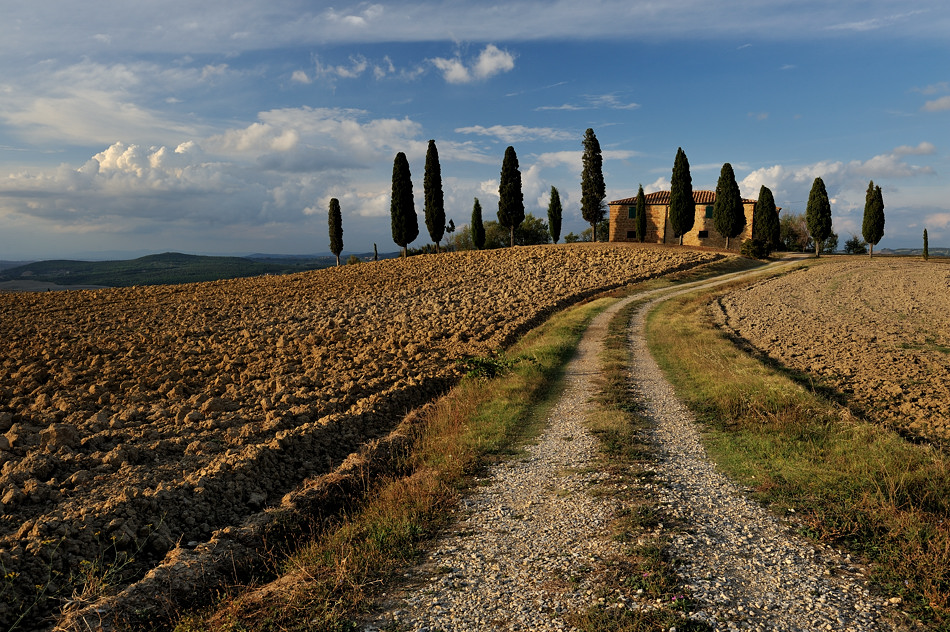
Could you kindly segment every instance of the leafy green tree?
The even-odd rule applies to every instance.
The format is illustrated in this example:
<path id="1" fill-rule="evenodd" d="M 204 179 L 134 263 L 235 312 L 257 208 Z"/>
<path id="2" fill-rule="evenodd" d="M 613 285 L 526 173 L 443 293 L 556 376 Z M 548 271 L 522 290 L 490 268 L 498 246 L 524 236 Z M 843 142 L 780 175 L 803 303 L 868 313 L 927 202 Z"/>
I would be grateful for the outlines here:
<path id="1" fill-rule="evenodd" d="M 444 233 L 445 227 L 444 194 L 443 194 L 441 172 L 438 151 L 434 140 L 429 140 L 426 157 L 424 178 L 425 214 L 425 222 L 429 235 L 436 247 L 436 252 L 439 252 L 439 243 Z"/>
<path id="2" fill-rule="evenodd" d="M 604 219 L 596 224 L 596 228 L 597 240 L 601 242 L 605 242 L 609 239 L 608 235 L 609 231 L 609 220 Z M 583 230 L 579 237 L 579 241 L 584 242 L 594 242 L 594 228 L 588 228 Z"/>
<path id="3" fill-rule="evenodd" d="M 498 222 L 494 220 L 489 220 L 484 223 L 485 233 L 485 244 L 484 248 L 487 250 L 504 248 L 510 246 L 510 229 L 503 226 Z M 515 243 L 517 244 L 517 234 Z"/>
<path id="4" fill-rule="evenodd" d="M 405 153 L 400 152 L 395 156 L 392 180 L 391 211 L 391 220 L 392 234 L 394 241 L 402 250 L 403 257 L 407 257 L 407 247 L 419 234 L 418 218 L 414 208 L 414 202 L 410 169 Z"/>
<path id="5" fill-rule="evenodd" d="M 510 230 L 510 245 L 515 246 L 515 230 L 524 219 L 525 215 L 522 187 L 522 179 L 517 156 L 513 146 L 507 146 L 505 153 L 500 178 L 498 220 L 500 225 Z"/>
<path id="6" fill-rule="evenodd" d="M 646 210 L 645 197 L 642 185 L 640 183 L 636 200 L 636 226 L 637 236 L 640 243 L 644 243 L 646 232 Z"/>
<path id="7" fill-rule="evenodd" d="M 845 242 L 844 252 L 847 254 L 866 254 L 868 250 L 866 242 L 859 237 L 858 235 L 852 234 L 851 238 Z"/>
<path id="8" fill-rule="evenodd" d="M 820 251 L 823 252 L 833 253 L 837 251 L 838 247 L 838 241 L 839 241 L 837 233 L 831 232 L 820 244 Z"/>
<path id="9" fill-rule="evenodd" d="M 928 236 L 927 229 L 923 229 L 923 258 L 926 262 L 929 258 L 929 249 Z"/>
<path id="10" fill-rule="evenodd" d="M 740 235 L 745 227 L 746 220 L 741 196 L 731 164 L 727 162 L 723 165 L 717 185 L 713 213 L 714 224 L 718 232 L 726 238 L 726 249 L 729 249 L 729 240 Z"/>
<path id="11" fill-rule="evenodd" d="M 781 238 L 780 223 L 776 205 L 771 190 L 764 185 L 760 187 L 759 195 L 753 211 L 752 238 L 767 244 L 769 252 L 781 246 Z"/>
<path id="12" fill-rule="evenodd" d="M 574 243 L 581 241 L 581 237 L 570 231 L 564 238 L 565 243 L 569 244 Z"/>
<path id="13" fill-rule="evenodd" d="M 806 210 L 806 220 L 808 231 L 815 244 L 815 254 L 817 258 L 820 254 L 821 244 L 831 235 L 832 221 L 830 202 L 823 181 L 820 177 L 816 177 L 810 192 Z"/>
<path id="14" fill-rule="evenodd" d="M 471 228 L 472 240 L 474 248 L 480 250 L 485 247 L 486 234 L 482 217 L 482 209 L 478 198 L 475 198 L 473 208 L 471 224 Z"/>
<path id="15" fill-rule="evenodd" d="M 329 229 L 330 249 L 336 258 L 336 265 L 340 266 L 340 257 L 343 247 L 343 235 L 341 211 L 339 202 L 337 198 L 331 198 L 328 211 L 329 221 Z"/>
<path id="16" fill-rule="evenodd" d="M 807 224 L 804 215 L 800 213 L 794 214 L 789 213 L 782 216 L 780 220 L 780 232 L 782 244 L 785 250 L 804 252 L 807 248 L 811 241 L 807 228 Z"/>
<path id="17" fill-rule="evenodd" d="M 885 220 L 884 215 L 884 206 L 882 192 L 880 186 L 875 186 L 872 180 L 870 180 L 866 194 L 866 201 L 862 225 L 862 235 L 867 243 L 870 247 L 869 256 L 873 258 L 873 248 L 880 240 L 883 237 Z"/>
<path id="18" fill-rule="evenodd" d="M 671 192 L 669 212 L 669 220 L 675 237 L 679 238 L 680 245 L 682 245 L 682 237 L 693 227 L 695 220 L 695 204 L 693 196 L 692 184 L 688 160 L 682 148 L 678 148 L 674 163 L 671 181 Z"/>
<path id="19" fill-rule="evenodd" d="M 362 261 L 357 255 L 353 254 L 351 254 L 346 261 L 347 265 L 351 265 L 360 264 Z"/>
<path id="20" fill-rule="evenodd" d="M 552 241 L 556 244 L 560 238 L 560 234 L 562 221 L 562 207 L 558 190 L 555 186 L 551 186 L 550 199 L 547 213 L 548 215 L 548 224 Z"/>
<path id="21" fill-rule="evenodd" d="M 524 220 L 515 231 L 516 244 L 524 246 L 531 245 L 539 245 L 551 243 L 551 236 L 548 224 L 541 218 L 536 217 L 531 213 L 527 213 Z"/>
<path id="22" fill-rule="evenodd" d="M 585 133 L 583 144 L 584 149 L 582 159 L 583 164 L 581 186 L 581 204 L 582 216 L 591 226 L 593 234 L 593 241 L 596 241 L 597 224 L 603 221 L 606 214 L 606 208 L 603 201 L 606 195 L 604 178 L 602 173 L 603 161 L 600 145 L 592 128 L 588 128 Z"/>

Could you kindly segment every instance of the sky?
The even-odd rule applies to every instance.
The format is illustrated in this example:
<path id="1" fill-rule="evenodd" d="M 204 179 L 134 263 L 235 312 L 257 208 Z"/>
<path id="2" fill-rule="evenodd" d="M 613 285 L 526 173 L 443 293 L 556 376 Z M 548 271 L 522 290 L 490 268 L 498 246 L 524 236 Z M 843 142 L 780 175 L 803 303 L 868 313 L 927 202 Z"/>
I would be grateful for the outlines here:
<path id="1" fill-rule="evenodd" d="M 668 188 L 677 147 L 689 158 L 694 189 L 714 189 L 724 162 L 732 165 L 743 196 L 754 198 L 768 185 L 783 213 L 803 213 L 813 181 L 821 176 L 832 202 L 833 227 L 841 242 L 860 232 L 866 190 L 871 179 L 883 189 L 886 225 L 879 248 L 920 247 L 925 227 L 932 247 L 950 245 L 950 4 L 943 0 L 584 0 L 326 2 L 297 0 L 90 0 L 6 2 L 0 33 L 0 260 L 121 257 L 171 251 L 201 254 L 309 254 L 328 251 L 327 208 L 332 197 L 341 201 L 345 252 L 394 251 L 389 212 L 393 160 L 398 151 L 409 157 L 420 229 L 414 247 L 429 242 L 423 215 L 423 177 L 427 141 L 437 141 L 447 215 L 458 226 L 469 223 L 476 196 L 487 219 L 496 219 L 499 175 L 506 146 L 513 145 L 519 157 L 526 211 L 544 218 L 552 185 L 564 204 L 563 234 L 585 229 L 579 207 L 582 142 L 586 128 L 593 128 L 603 151 L 607 201 Z"/>

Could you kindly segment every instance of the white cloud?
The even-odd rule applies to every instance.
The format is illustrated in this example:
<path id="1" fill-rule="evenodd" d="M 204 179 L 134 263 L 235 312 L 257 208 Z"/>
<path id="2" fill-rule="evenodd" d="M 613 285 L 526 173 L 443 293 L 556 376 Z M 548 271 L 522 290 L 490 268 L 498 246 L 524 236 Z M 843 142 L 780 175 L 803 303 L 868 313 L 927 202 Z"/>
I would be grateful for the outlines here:
<path id="1" fill-rule="evenodd" d="M 935 100 L 927 101 L 922 108 L 923 111 L 932 112 L 950 110 L 950 96 L 945 96 Z"/>
<path id="2" fill-rule="evenodd" d="M 449 83 L 468 83 L 478 80 L 484 80 L 501 73 L 511 71 L 514 67 L 514 56 L 509 52 L 500 50 L 494 44 L 489 44 L 481 52 L 470 68 L 459 56 L 451 59 L 443 58 L 434 58 L 430 60 L 433 65 L 442 72 L 444 79 Z"/>
<path id="3" fill-rule="evenodd" d="M 950 92 L 950 82 L 940 82 L 920 88 L 915 88 L 914 91 L 926 95 L 932 95 L 946 92 Z"/>
<path id="4" fill-rule="evenodd" d="M 913 11 L 874 17 L 858 21 L 854 21 L 830 25 L 826 27 L 830 31 L 850 31 L 863 32 L 877 30 L 890 27 L 897 23 L 905 22 L 910 18 L 926 13 L 926 11 L 920 10 Z"/>
<path id="5" fill-rule="evenodd" d="M 593 109 L 631 110 L 639 108 L 641 104 L 621 99 L 617 93 L 610 93 L 599 95 L 584 95 L 580 98 L 584 101 L 580 104 L 574 103 L 570 103 L 554 106 L 541 106 L 535 109 L 538 111 L 577 111 Z"/>
<path id="6" fill-rule="evenodd" d="M 915 147 L 906 145 L 899 146 L 893 150 L 893 153 L 898 156 L 915 155 L 934 155 L 936 152 L 936 148 L 932 143 L 924 141 L 920 143 Z"/>
<path id="7" fill-rule="evenodd" d="M 310 84 L 312 81 L 305 71 L 297 70 L 292 73 L 291 80 L 298 83 L 306 84 Z"/>
<path id="8" fill-rule="evenodd" d="M 504 126 L 498 125 L 487 127 L 477 125 L 466 127 L 456 128 L 454 132 L 464 134 L 474 134 L 495 137 L 509 144 L 514 142 L 534 140 L 543 140 L 552 141 L 569 140 L 575 137 L 575 134 L 561 130 L 543 127 L 530 127 L 519 125 Z"/>

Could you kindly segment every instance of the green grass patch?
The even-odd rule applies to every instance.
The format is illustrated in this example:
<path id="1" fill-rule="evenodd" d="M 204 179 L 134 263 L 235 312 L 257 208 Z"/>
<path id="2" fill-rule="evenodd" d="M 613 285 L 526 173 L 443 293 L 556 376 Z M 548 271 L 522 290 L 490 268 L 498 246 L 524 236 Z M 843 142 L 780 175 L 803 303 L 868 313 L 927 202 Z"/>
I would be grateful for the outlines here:
<path id="1" fill-rule="evenodd" d="M 355 622 L 402 569 L 417 560 L 423 544 L 446 525 L 459 493 L 486 464 L 517 453 L 521 445 L 537 436 L 561 390 L 563 371 L 591 319 L 616 299 L 597 299 L 562 312 L 528 334 L 504 355 L 485 359 L 473 365 L 494 367 L 503 378 L 491 379 L 478 372 L 466 378 L 447 395 L 425 409 L 422 422 L 414 426 L 413 449 L 406 457 L 409 475 L 379 482 L 363 503 L 287 557 L 272 562 L 279 578 L 263 589 L 223 597 L 213 610 L 181 617 L 176 632 L 260 630 L 302 630 L 345 631 L 358 629 Z"/>
<path id="2" fill-rule="evenodd" d="M 707 306 L 722 289 L 671 299 L 649 314 L 648 341 L 652 352 L 678 392 L 703 424 L 709 453 L 735 480 L 754 489 L 758 499 L 783 512 L 795 509 L 804 535 L 856 551 L 872 563 L 872 580 L 880 587 L 883 597 L 902 597 L 901 609 L 930 629 L 950 630 L 950 459 L 938 449 L 909 443 L 895 433 L 852 416 L 848 410 L 776 368 L 767 366 L 734 346 L 710 321 Z"/>

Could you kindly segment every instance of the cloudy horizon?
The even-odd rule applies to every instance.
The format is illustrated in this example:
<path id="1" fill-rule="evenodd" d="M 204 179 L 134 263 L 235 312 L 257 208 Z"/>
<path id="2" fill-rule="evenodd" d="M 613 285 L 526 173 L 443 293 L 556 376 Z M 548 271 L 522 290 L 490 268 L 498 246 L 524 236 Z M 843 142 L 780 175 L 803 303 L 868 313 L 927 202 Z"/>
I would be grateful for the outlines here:
<path id="1" fill-rule="evenodd" d="M 934 246 L 950 246 L 950 186 L 948 182 L 950 79 L 947 69 L 950 7 L 934 0 L 908 4 L 896 0 L 826 3 L 679 0 L 658 4 L 611 1 L 542 3 L 365 2 L 330 5 L 295 0 L 146 4 L 105 1 L 88 6 L 55 0 L 12 7 L 0 29 L 4 73 L 0 81 L 0 260 L 55 258 L 105 251 L 299 254 L 327 251 L 327 207 L 331 196 L 341 200 L 346 251 L 395 250 L 388 223 L 392 160 L 399 150 L 408 154 L 421 221 L 423 165 L 428 139 L 435 139 L 440 153 L 447 217 L 465 225 L 477 196 L 488 220 L 494 218 L 499 172 L 506 145 L 514 145 L 520 161 L 527 212 L 544 215 L 551 186 L 558 187 L 565 207 L 564 233 L 584 230 L 579 208 L 583 130 L 593 127 L 603 149 L 608 200 L 667 187 L 677 146 L 689 156 L 694 188 L 714 188 L 723 162 L 732 163 L 743 195 L 754 198 L 765 184 L 787 212 L 803 212 L 813 178 L 822 177 L 832 198 L 834 227 L 842 242 L 859 229 L 869 179 L 884 191 L 886 226 L 881 248 L 919 247 L 925 227 Z M 422 221 L 417 246 L 429 241 Z"/>

